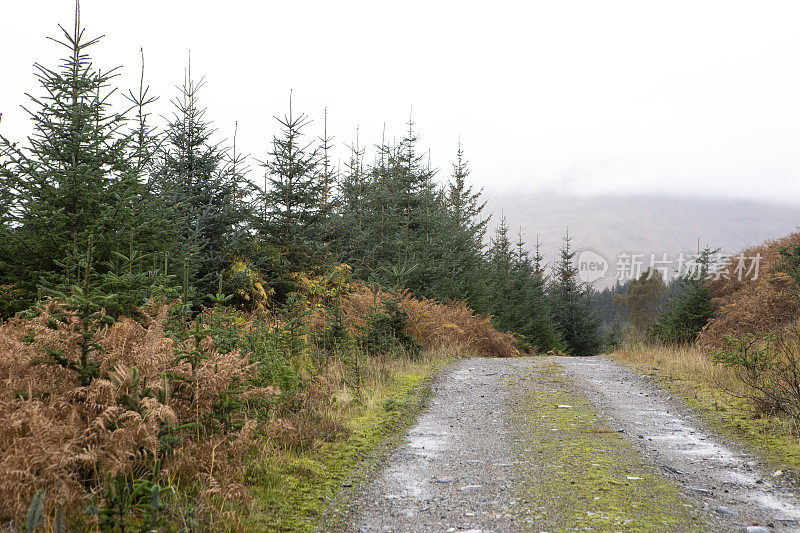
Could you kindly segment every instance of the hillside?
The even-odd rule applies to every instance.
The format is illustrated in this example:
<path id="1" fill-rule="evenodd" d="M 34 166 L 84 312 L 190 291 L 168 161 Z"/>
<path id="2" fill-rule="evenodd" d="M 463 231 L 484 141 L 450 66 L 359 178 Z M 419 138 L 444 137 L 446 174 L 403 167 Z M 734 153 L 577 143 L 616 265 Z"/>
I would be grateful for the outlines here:
<path id="1" fill-rule="evenodd" d="M 696 250 L 698 236 L 702 244 L 718 247 L 727 252 L 736 252 L 768 239 L 776 238 L 794 232 L 800 222 L 800 207 L 770 203 L 734 200 L 660 196 L 603 196 L 580 198 L 548 193 L 521 193 L 515 194 L 488 195 L 486 211 L 494 215 L 490 224 L 491 229 L 498 223 L 502 212 L 514 233 L 521 225 L 529 243 L 534 243 L 538 232 L 543 253 L 548 262 L 552 260 L 567 226 L 573 236 L 573 245 L 575 249 L 590 248 L 607 258 L 611 264 L 605 283 L 598 281 L 598 287 L 614 281 L 616 257 L 621 253 L 644 253 L 648 259 L 650 253 L 675 255 Z"/>

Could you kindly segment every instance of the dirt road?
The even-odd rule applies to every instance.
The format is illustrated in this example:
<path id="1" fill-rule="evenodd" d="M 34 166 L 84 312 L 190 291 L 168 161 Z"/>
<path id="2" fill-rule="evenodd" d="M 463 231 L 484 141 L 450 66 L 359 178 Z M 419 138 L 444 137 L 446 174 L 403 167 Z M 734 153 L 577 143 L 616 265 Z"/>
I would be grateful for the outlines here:
<path id="1" fill-rule="evenodd" d="M 352 506 L 346 530 L 359 532 L 500 531 L 766 531 L 800 531 L 800 500 L 755 459 L 711 434 L 686 406 L 653 386 L 647 380 L 606 358 L 524 358 L 504 359 L 477 358 L 460 360 L 436 382 L 430 403 L 401 446 L 389 456 L 375 480 L 363 487 Z"/>

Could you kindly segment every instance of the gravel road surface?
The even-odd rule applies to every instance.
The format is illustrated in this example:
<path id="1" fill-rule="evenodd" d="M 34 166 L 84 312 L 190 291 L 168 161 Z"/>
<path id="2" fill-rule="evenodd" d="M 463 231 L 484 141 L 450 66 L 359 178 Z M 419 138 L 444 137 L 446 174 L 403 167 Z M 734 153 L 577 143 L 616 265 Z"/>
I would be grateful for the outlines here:
<path id="1" fill-rule="evenodd" d="M 752 456 L 737 449 L 736 445 L 714 435 L 689 408 L 637 373 L 604 357 L 582 358 L 555 358 L 612 424 L 629 438 L 646 458 L 663 469 L 666 475 L 678 481 L 697 496 L 712 513 L 730 515 L 734 526 L 738 525 L 740 531 L 755 522 L 782 531 L 800 531 L 800 502 L 792 488 Z"/>
<path id="2" fill-rule="evenodd" d="M 582 358 L 519 357 L 461 359 L 438 378 L 429 404 L 400 447 L 387 457 L 379 475 L 356 494 L 345 530 L 361 532 L 427 532 L 574 531 L 643 531 L 800 531 L 800 500 L 755 459 L 711 433 L 683 403 L 658 390 L 649 380 L 604 357 Z M 597 446 L 596 435 L 617 440 L 613 452 L 627 456 L 620 463 L 620 482 L 613 479 L 607 485 L 617 498 L 607 512 L 590 506 L 610 501 L 601 491 L 599 496 L 568 499 L 569 509 L 558 509 L 558 498 L 538 497 L 536 488 L 567 494 L 576 484 L 599 483 L 591 468 L 600 466 L 603 449 L 586 455 L 585 464 L 575 464 L 585 456 L 576 453 L 584 446 Z M 646 500 L 659 500 L 652 492 L 663 485 L 666 494 L 678 494 L 680 513 L 654 514 L 651 523 L 637 500 L 645 494 L 637 479 L 648 485 Z M 548 404 L 553 397 L 572 404 L 552 404 L 553 414 L 527 413 L 523 416 L 536 420 L 533 425 L 519 424 L 524 402 Z M 551 453 L 561 438 L 576 478 L 563 481 L 564 453 Z M 570 414 L 570 427 L 559 425 L 559 413 L 583 405 L 584 412 Z"/>

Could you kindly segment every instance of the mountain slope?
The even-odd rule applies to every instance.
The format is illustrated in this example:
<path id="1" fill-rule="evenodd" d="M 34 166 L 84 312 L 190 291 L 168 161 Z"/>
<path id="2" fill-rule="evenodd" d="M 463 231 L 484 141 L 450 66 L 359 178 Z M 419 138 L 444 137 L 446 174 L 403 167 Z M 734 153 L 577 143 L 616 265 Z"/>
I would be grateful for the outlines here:
<path id="1" fill-rule="evenodd" d="M 698 243 L 732 253 L 765 240 L 781 237 L 796 230 L 800 222 L 800 207 L 770 203 L 735 200 L 673 197 L 665 196 L 618 196 L 570 197 L 549 193 L 523 193 L 517 194 L 487 195 L 487 212 L 494 214 L 489 227 L 494 227 L 504 214 L 513 233 L 522 226 L 528 246 L 532 250 L 538 233 L 542 251 L 547 261 L 552 261 L 558 250 L 566 227 L 573 237 L 572 246 L 576 249 L 590 249 L 602 255 L 610 264 L 604 281 L 598 281 L 598 287 L 613 282 L 620 253 L 644 254 L 645 268 L 654 253 L 660 259 L 665 252 L 671 257 L 696 251 Z"/>

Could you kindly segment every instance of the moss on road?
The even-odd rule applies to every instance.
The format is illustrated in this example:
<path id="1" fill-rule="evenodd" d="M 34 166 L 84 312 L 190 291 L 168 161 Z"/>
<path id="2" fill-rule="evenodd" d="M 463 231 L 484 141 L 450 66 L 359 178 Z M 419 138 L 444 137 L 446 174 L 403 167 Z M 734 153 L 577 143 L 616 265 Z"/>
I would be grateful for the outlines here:
<path id="1" fill-rule="evenodd" d="M 519 524 L 533 531 L 706 531 L 701 514 L 683 494 L 681 486 L 663 477 L 643 459 L 637 450 L 618 433 L 607 426 L 603 417 L 557 364 L 546 360 L 531 367 L 515 386 L 521 393 L 514 396 L 507 412 L 514 435 L 512 444 L 518 457 L 517 487 L 514 495 L 520 504 L 516 508 L 528 516 L 521 516 Z"/>

